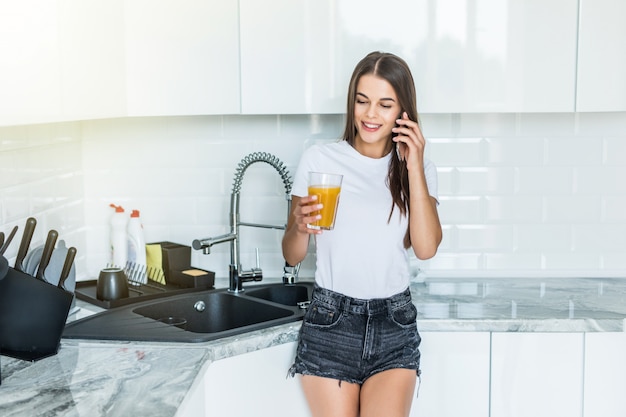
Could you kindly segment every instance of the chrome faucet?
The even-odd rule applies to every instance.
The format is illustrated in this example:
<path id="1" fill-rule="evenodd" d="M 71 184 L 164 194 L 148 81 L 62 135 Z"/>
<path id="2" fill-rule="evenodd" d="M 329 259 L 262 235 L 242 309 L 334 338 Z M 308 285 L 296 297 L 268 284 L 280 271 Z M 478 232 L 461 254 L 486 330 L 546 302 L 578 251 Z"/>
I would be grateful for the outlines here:
<path id="1" fill-rule="evenodd" d="M 286 225 L 274 225 L 242 222 L 239 218 L 239 200 L 242 182 L 245 171 L 252 164 L 258 162 L 264 162 L 273 166 L 280 175 L 285 188 L 285 197 L 287 201 L 287 217 L 291 210 L 291 192 L 292 182 L 287 169 L 283 162 L 274 155 L 264 152 L 254 152 L 243 158 L 239 163 L 234 174 L 233 187 L 231 192 L 229 221 L 230 225 L 230 232 L 222 235 L 201 239 L 197 239 L 192 242 L 192 247 L 196 250 L 202 250 L 204 254 L 210 254 L 211 246 L 230 241 L 229 288 L 230 292 L 240 292 L 244 291 L 242 284 L 246 281 L 261 281 L 264 276 L 260 267 L 258 248 L 256 252 L 256 267 L 246 270 L 242 269 L 240 261 L 239 230 L 240 226 L 285 230 Z M 283 284 L 293 284 L 296 280 L 300 265 L 292 266 L 285 263 L 283 279 Z"/>

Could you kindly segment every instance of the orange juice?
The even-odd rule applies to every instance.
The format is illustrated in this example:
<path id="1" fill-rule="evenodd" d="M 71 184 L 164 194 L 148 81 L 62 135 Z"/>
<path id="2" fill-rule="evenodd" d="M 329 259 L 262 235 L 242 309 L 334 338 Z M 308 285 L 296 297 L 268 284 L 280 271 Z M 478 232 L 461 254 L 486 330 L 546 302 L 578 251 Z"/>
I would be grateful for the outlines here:
<path id="1" fill-rule="evenodd" d="M 339 186 L 312 185 L 308 187 L 308 193 L 310 196 L 315 195 L 318 197 L 317 202 L 323 205 L 322 209 L 317 212 L 310 213 L 313 215 L 321 214 L 322 218 L 319 220 L 309 225 L 311 228 L 318 229 L 332 230 L 334 223 L 341 187 Z"/>

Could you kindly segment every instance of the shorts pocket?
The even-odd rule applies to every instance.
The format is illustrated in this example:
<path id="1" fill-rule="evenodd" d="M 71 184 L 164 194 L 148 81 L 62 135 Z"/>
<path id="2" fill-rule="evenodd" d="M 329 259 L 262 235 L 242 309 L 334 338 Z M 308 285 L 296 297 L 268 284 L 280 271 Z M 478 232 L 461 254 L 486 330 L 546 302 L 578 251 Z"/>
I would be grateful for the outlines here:
<path id="1" fill-rule="evenodd" d="M 416 327 L 417 310 L 415 306 L 411 301 L 406 304 L 395 309 L 391 313 L 391 318 L 393 322 L 402 327 L 409 327 L 415 325 Z"/>
<path id="2" fill-rule="evenodd" d="M 341 310 L 337 307 L 321 303 L 314 300 L 308 308 L 303 321 L 305 325 L 316 327 L 330 327 L 336 325 L 341 316 Z"/>

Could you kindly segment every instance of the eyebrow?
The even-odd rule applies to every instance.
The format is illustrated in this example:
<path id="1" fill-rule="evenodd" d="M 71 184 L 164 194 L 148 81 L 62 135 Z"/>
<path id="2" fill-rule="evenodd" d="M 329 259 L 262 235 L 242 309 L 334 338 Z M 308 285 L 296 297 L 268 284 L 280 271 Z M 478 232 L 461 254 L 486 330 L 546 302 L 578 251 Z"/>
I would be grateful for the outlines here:
<path id="1" fill-rule="evenodd" d="M 395 100 L 393 98 L 389 97 L 384 97 L 379 100 L 381 101 L 390 101 L 395 102 Z M 369 100 L 369 97 L 365 94 L 360 92 L 356 92 L 357 97 L 358 96 L 361 96 Z"/>

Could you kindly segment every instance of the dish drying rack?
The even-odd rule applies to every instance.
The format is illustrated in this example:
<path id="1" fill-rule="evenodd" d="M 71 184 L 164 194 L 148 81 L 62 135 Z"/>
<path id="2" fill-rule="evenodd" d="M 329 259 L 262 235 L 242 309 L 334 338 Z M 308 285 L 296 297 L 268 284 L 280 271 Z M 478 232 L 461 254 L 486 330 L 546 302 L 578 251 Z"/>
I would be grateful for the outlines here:
<path id="1" fill-rule="evenodd" d="M 165 286 L 160 282 L 165 282 L 165 276 L 163 270 L 159 268 L 148 267 L 144 265 L 131 262 L 127 262 L 123 269 L 127 277 L 127 281 L 130 287 L 128 288 L 132 291 L 136 291 L 132 287 L 146 286 L 152 288 L 162 291 L 166 291 Z M 107 267 L 118 267 L 112 264 L 107 264 Z"/>
<path id="2" fill-rule="evenodd" d="M 139 302 L 173 295 L 205 290 L 213 288 L 214 278 L 214 272 L 206 271 L 206 275 L 183 283 L 174 275 L 168 277 L 161 268 L 149 268 L 145 265 L 128 262 L 123 269 L 127 276 L 129 292 L 129 297 L 113 300 L 101 300 L 97 298 L 97 280 L 79 281 L 76 285 L 75 293 L 77 298 L 103 308 L 112 308 Z M 106 267 L 117 267 L 109 262 Z"/>

